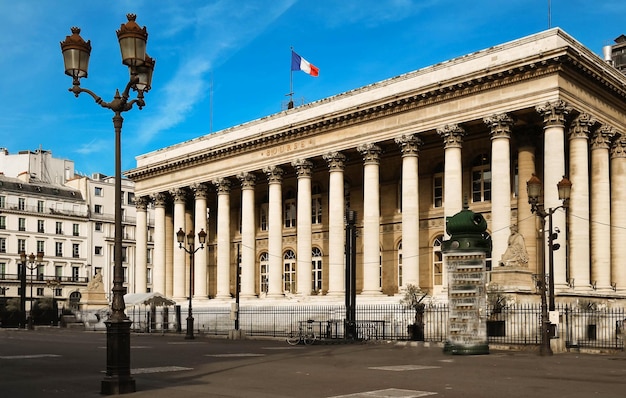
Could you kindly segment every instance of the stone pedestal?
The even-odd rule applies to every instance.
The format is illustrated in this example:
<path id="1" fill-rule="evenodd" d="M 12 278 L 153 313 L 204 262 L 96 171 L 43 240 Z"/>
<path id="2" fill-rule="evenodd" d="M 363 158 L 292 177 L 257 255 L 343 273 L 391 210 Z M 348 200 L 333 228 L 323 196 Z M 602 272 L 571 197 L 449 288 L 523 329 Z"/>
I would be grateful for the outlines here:
<path id="1" fill-rule="evenodd" d="M 512 289 L 518 291 L 530 292 L 534 291 L 534 283 L 531 271 L 527 267 L 505 266 L 492 268 L 491 275 L 491 283 L 497 283 L 503 290 L 507 291 Z"/>

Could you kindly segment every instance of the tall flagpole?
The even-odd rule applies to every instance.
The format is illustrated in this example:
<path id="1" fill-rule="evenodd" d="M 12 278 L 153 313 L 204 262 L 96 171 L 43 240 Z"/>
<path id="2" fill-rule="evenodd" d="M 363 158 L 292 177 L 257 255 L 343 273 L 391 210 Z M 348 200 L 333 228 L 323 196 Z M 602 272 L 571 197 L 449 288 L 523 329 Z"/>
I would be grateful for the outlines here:
<path id="1" fill-rule="evenodd" d="M 293 47 L 291 47 L 290 62 L 289 66 L 290 72 L 290 90 L 288 94 L 287 94 L 290 98 L 287 109 L 291 109 L 294 107 L 293 96 L 294 92 L 293 91 L 293 70 L 291 64 L 293 57 Z"/>

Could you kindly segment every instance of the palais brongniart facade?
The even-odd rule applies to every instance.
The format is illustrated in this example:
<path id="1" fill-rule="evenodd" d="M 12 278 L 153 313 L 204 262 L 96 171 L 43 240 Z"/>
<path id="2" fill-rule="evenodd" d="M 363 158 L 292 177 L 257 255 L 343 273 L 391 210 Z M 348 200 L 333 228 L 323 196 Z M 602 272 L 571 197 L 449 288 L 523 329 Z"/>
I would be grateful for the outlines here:
<path id="1" fill-rule="evenodd" d="M 146 206 L 154 206 L 154 236 L 137 232 L 136 291 L 155 291 L 184 302 L 189 290 L 189 255 L 177 246 L 176 231 L 207 231 L 207 246 L 194 255 L 193 300 L 228 299 L 236 293 L 237 261 L 240 266 L 240 296 L 249 300 L 277 299 L 340 300 L 344 294 L 345 232 L 344 215 L 347 209 L 357 211 L 357 290 L 361 300 L 382 300 L 388 296 L 401 297 L 404 287 L 415 284 L 436 297 L 445 295 L 447 278 L 442 262 L 441 243 L 446 239 L 445 220 L 463 209 L 465 200 L 471 210 L 485 216 L 492 245 L 490 280 L 521 301 L 537 300 L 536 278 L 547 255 L 541 219 L 531 212 L 525 184 L 535 173 L 544 185 L 541 201 L 546 209 L 561 206 L 556 185 L 565 175 L 573 183 L 569 207 L 554 211 L 553 223 L 561 249 L 554 251 L 554 281 L 557 302 L 585 298 L 608 300 L 626 297 L 626 75 L 559 29 L 553 29 L 376 83 L 137 157 L 137 167 L 125 174 L 136 182 L 137 230 L 147 231 Z M 508 250 L 511 234 L 518 230 L 523 254 L 511 256 Z M 142 257 L 149 242 L 154 244 L 152 264 Z M 151 283 L 144 282 L 150 267 Z"/>

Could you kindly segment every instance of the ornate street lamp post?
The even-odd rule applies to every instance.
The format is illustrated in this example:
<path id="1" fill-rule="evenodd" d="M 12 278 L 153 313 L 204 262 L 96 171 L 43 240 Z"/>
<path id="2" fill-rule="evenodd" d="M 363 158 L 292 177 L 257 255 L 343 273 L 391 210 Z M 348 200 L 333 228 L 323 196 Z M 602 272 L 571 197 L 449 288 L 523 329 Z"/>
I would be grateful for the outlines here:
<path id="1" fill-rule="evenodd" d="M 527 183 L 528 200 L 531 207 L 531 211 L 541 218 L 542 222 L 542 241 L 545 242 L 545 219 L 548 218 L 548 226 L 549 230 L 548 243 L 548 289 L 546 286 L 546 276 L 545 255 L 541 263 L 541 272 L 538 279 L 541 295 L 542 325 L 542 338 L 540 352 L 541 355 L 553 355 L 550 345 L 550 324 L 548 312 L 548 305 L 546 297 L 548 294 L 549 300 L 549 307 L 550 311 L 555 311 L 554 276 L 554 251 L 559 249 L 560 245 L 554 242 L 558 234 L 553 232 L 553 214 L 559 209 L 568 207 L 572 184 L 565 176 L 562 179 L 557 185 L 559 199 L 563 204 L 553 208 L 544 208 L 544 204 L 539 202 L 542 191 L 542 182 L 534 173 Z"/>
<path id="2" fill-rule="evenodd" d="M 198 250 L 203 249 L 205 243 L 207 234 L 202 228 L 198 235 L 198 239 L 200 246 L 194 249 L 194 235 L 192 230 L 186 236 L 181 227 L 177 233 L 177 240 L 179 244 L 179 248 L 182 249 L 189 254 L 190 265 L 189 276 L 189 295 L 188 308 L 187 327 L 185 339 L 195 339 L 193 330 L 194 326 L 194 320 L 192 310 L 193 278 L 194 270 L 194 255 Z M 188 249 L 184 246 L 185 236 L 187 241 Z"/>
<path id="3" fill-rule="evenodd" d="M 121 145 L 121 133 L 123 121 L 121 113 L 128 111 L 136 104 L 140 110 L 145 105 L 144 94 L 150 90 L 155 61 L 146 54 L 147 30 L 136 24 L 136 14 L 127 14 L 128 22 L 122 25 L 117 32 L 123 64 L 129 67 L 130 78 L 122 95 L 117 89 L 112 102 L 105 102 L 93 92 L 80 86 L 80 79 L 88 76 L 88 65 L 91 48 L 90 41 L 85 42 L 79 34 L 81 30 L 77 27 L 71 27 L 72 35 L 67 37 L 61 44 L 65 67 L 65 73 L 73 78 L 73 86 L 69 90 L 77 97 L 83 92 L 89 94 L 97 104 L 114 112 L 113 121 L 115 134 L 115 215 L 114 258 L 114 272 L 112 292 L 111 314 L 107 322 L 107 364 L 106 375 L 101 384 L 101 393 L 109 395 L 136 392 L 135 381 L 130 374 L 130 330 L 131 322 L 125 313 L 122 260 Z M 131 89 L 137 92 L 137 98 L 129 101 Z"/>
<path id="4" fill-rule="evenodd" d="M 33 303 L 34 305 L 33 286 L 34 280 L 33 275 L 33 271 L 42 263 L 44 255 L 43 252 L 38 252 L 36 256 L 32 253 L 28 256 L 26 256 L 25 252 L 21 252 L 20 257 L 22 261 L 23 267 L 23 272 L 25 276 L 26 271 L 26 267 L 30 272 L 30 304 L 28 318 L 28 329 L 32 330 L 34 329 L 33 316 Z"/>

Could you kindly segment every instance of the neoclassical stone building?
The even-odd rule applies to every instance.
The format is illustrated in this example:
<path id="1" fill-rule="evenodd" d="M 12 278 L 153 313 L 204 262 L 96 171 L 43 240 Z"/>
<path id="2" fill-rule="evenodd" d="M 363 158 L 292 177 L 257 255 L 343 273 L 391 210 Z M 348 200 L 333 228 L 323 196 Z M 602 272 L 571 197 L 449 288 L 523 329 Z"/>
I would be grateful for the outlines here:
<path id="1" fill-rule="evenodd" d="M 539 219 L 531 212 L 525 185 L 534 172 L 544 183 L 543 202 L 547 208 L 560 206 L 556 184 L 566 175 L 573 184 L 569 210 L 557 209 L 553 218 L 562 249 L 554 252 L 554 276 L 557 302 L 580 297 L 617 298 L 626 294 L 626 76 L 561 30 L 553 29 L 376 83 L 137 157 L 137 167 L 126 174 L 136 183 L 138 230 L 148 202 L 155 206 L 153 277 L 151 286 L 136 285 L 183 301 L 188 294 L 189 256 L 175 243 L 178 229 L 208 232 L 207 248 L 195 254 L 193 300 L 230 298 L 236 291 L 236 263 L 240 252 L 241 296 L 256 300 L 300 296 L 313 300 L 342 300 L 344 293 L 344 210 L 357 211 L 357 289 L 361 300 L 398 296 L 411 283 L 442 297 L 447 283 L 439 245 L 445 238 L 445 219 L 461 210 L 466 199 L 471 210 L 484 214 L 493 244 L 491 279 L 522 300 L 537 300 L 534 278 L 546 256 Z M 519 261 L 499 263 L 507 248 L 511 227 L 515 225 L 524 239 L 527 256 Z M 138 257 L 147 245 L 137 233 Z M 137 267 L 145 267 L 145 258 L 137 258 Z M 136 269 L 137 278 L 147 271 Z"/>

